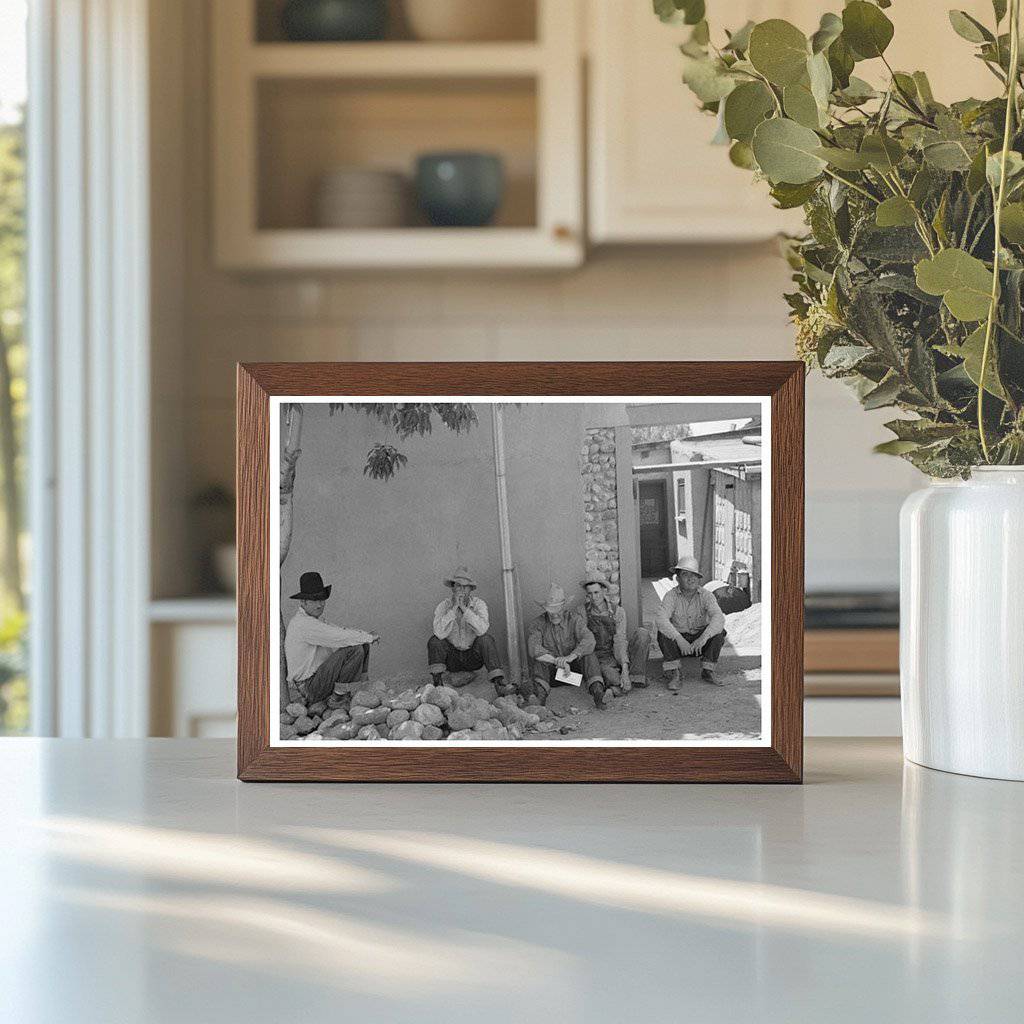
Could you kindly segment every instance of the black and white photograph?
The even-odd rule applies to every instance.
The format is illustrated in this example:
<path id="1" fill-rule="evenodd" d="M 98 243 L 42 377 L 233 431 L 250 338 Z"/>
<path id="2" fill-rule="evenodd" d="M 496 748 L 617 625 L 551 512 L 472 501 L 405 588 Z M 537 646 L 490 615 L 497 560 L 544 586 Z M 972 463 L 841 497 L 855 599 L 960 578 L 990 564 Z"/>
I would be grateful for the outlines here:
<path id="1" fill-rule="evenodd" d="M 770 401 L 758 398 L 462 398 L 298 397 L 273 397 L 270 408 L 272 497 L 271 562 L 271 745 L 415 742 L 419 743 L 758 746 L 770 741 L 770 445 Z"/>

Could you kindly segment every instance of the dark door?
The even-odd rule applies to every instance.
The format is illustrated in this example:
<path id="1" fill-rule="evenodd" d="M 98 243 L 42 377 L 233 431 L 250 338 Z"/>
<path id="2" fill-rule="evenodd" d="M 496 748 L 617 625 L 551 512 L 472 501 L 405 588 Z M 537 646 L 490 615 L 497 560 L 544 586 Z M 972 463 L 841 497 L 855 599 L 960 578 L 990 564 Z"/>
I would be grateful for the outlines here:
<path id="1" fill-rule="evenodd" d="M 668 561 L 669 544 L 668 537 L 667 492 L 665 481 L 661 480 L 640 481 L 638 491 L 638 501 L 640 532 L 641 574 L 645 578 L 659 578 L 667 574 L 669 568 Z"/>

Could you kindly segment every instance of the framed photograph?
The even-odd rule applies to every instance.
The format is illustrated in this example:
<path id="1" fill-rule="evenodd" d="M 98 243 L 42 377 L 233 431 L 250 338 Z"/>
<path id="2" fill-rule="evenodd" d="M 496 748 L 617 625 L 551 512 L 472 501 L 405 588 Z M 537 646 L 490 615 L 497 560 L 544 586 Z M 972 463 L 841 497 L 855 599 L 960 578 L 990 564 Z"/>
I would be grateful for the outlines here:
<path id="1" fill-rule="evenodd" d="M 803 531 L 803 366 L 798 362 L 244 364 L 238 367 L 238 775 L 245 781 L 411 781 L 800 782 L 802 770 Z"/>

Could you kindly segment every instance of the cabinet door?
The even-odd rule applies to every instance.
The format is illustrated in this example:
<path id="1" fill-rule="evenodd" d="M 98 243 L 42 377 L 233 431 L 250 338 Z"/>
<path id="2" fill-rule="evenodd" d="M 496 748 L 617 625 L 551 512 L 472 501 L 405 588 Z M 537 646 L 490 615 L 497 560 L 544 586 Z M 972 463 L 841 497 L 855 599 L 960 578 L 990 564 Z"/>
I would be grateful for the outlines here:
<path id="1" fill-rule="evenodd" d="M 709 145 L 716 129 L 715 119 L 699 111 L 695 99 L 682 82 L 678 45 L 688 37 L 689 27 L 662 24 L 654 14 L 649 0 L 591 0 L 589 19 L 589 167 L 590 237 L 594 242 L 701 242 L 766 238 L 784 230 L 796 230 L 802 222 L 799 211 L 780 212 L 771 205 L 765 183 L 754 183 L 750 173 L 730 164 L 726 147 Z M 711 8 L 715 37 L 725 27 L 736 29 L 749 20 L 783 17 L 792 21 L 808 32 L 817 27 L 822 4 L 803 0 L 738 0 Z"/>

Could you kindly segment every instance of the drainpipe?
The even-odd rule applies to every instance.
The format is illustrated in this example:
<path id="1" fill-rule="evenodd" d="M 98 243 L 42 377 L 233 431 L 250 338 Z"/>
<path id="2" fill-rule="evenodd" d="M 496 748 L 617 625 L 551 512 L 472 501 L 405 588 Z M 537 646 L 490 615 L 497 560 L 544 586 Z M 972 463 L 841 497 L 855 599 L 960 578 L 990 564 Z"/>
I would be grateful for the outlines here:
<path id="1" fill-rule="evenodd" d="M 509 680 L 518 686 L 522 678 L 520 654 L 520 633 L 518 609 L 515 592 L 514 568 L 512 562 L 507 492 L 503 416 L 502 406 L 496 402 L 491 404 L 493 434 L 497 511 L 501 549 L 503 589 L 506 614 Z"/>

